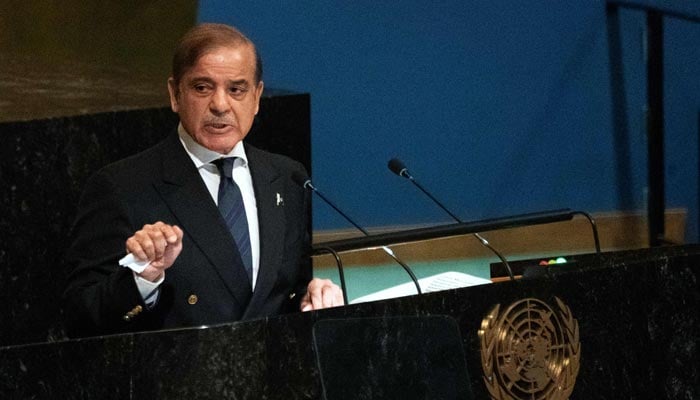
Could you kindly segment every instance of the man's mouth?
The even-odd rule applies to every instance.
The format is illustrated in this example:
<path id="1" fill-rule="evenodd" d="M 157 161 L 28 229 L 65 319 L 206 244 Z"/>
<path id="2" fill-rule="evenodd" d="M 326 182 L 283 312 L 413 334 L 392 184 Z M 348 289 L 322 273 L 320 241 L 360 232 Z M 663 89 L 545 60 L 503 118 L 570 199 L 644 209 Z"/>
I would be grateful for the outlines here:
<path id="1" fill-rule="evenodd" d="M 228 130 L 232 129 L 234 125 L 227 123 L 210 122 L 205 124 L 205 129 L 206 129 L 215 133 L 219 133 L 228 132 Z"/>

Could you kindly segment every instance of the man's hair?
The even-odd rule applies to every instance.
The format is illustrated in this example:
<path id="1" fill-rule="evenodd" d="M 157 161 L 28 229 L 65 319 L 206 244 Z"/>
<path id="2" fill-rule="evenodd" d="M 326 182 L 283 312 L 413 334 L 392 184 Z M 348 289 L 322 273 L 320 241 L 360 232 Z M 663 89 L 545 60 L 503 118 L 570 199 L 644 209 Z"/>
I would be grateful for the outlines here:
<path id="1" fill-rule="evenodd" d="M 257 85 L 262 79 L 262 61 L 253 42 L 242 33 L 235 28 L 224 24 L 205 23 L 197 25 L 188 31 L 181 39 L 177 46 L 173 57 L 172 70 L 172 77 L 177 85 L 185 73 L 196 64 L 198 59 L 206 53 L 216 48 L 229 47 L 235 47 L 243 45 L 250 45 L 255 55 L 256 68 L 254 78 Z"/>

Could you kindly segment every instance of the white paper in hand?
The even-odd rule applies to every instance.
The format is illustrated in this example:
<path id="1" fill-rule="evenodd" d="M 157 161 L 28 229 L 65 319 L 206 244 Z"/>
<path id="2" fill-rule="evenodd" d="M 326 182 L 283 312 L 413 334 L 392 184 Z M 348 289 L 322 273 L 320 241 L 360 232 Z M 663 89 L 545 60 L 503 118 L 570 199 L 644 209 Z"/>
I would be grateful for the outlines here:
<path id="1" fill-rule="evenodd" d="M 136 273 L 139 274 L 144 271 L 146 267 L 151 263 L 147 260 L 145 261 L 141 261 L 136 258 L 132 253 L 129 253 L 119 261 L 119 265 L 124 267 L 129 268 Z"/>

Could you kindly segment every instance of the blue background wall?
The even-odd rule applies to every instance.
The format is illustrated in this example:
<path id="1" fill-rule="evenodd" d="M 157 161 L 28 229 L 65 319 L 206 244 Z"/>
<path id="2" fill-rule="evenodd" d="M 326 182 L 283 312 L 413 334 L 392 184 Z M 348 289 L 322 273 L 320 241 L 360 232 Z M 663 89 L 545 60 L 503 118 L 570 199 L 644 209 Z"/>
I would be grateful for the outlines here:
<path id="1" fill-rule="evenodd" d="M 470 220 L 564 207 L 589 211 L 642 210 L 646 207 L 646 145 L 644 119 L 646 92 L 643 38 L 645 19 L 641 11 L 621 10 L 620 22 L 623 74 L 623 125 L 613 128 L 611 73 L 604 1 L 386 1 L 235 1 L 201 1 L 198 20 L 234 24 L 257 44 L 265 63 L 265 86 L 311 93 L 313 176 L 315 184 L 364 226 L 378 226 L 444 222 L 448 219 L 405 181 L 388 172 L 386 162 L 396 155 L 404 160 L 415 177 L 463 219 Z M 700 109 L 700 24 L 666 18 L 665 37 L 666 167 L 667 207 L 689 207 L 688 241 L 697 241 L 698 167 L 698 129 Z M 349 226 L 318 200 L 314 208 L 315 229 L 345 228 Z M 700 1 L 648 1 L 644 2 L 700 15 Z"/>

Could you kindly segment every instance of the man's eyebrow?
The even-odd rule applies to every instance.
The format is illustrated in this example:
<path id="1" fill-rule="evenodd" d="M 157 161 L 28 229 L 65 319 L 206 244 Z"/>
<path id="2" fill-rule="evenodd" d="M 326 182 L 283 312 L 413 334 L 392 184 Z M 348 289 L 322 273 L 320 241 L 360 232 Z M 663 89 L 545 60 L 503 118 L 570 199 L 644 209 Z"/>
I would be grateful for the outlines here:
<path id="1" fill-rule="evenodd" d="M 211 79 L 210 77 L 204 76 L 195 76 L 188 81 L 192 84 L 201 83 L 205 83 L 216 84 L 215 80 Z M 247 86 L 251 85 L 247 79 L 237 79 L 235 80 L 227 80 L 226 83 L 227 85 L 242 86 Z"/>
<path id="2" fill-rule="evenodd" d="M 210 83 L 214 83 L 214 82 L 211 78 L 204 76 L 200 76 L 202 77 L 194 77 L 189 80 L 190 83 L 203 83 L 201 82 Z"/>
<path id="3" fill-rule="evenodd" d="M 244 79 L 240 79 L 236 80 L 230 80 L 226 82 L 230 85 L 241 86 L 248 86 L 249 84 L 248 80 Z"/>

